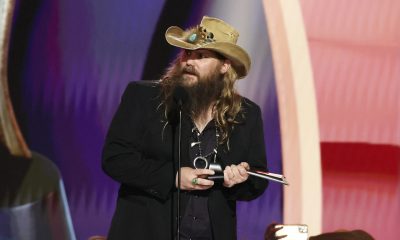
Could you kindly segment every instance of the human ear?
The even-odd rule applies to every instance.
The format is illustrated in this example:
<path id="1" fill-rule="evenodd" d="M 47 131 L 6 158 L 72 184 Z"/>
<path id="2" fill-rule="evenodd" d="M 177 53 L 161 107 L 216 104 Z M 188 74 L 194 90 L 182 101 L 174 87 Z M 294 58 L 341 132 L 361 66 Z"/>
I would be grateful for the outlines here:
<path id="1" fill-rule="evenodd" d="M 224 74 L 230 69 L 231 65 L 231 61 L 229 60 L 225 60 L 222 65 L 220 71 L 221 74 Z"/>

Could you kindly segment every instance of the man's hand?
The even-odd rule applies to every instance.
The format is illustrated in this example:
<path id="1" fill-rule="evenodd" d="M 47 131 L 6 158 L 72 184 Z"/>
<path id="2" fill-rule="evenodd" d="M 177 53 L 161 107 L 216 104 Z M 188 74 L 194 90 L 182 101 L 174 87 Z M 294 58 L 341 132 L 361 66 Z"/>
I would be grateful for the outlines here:
<path id="1" fill-rule="evenodd" d="M 228 188 L 232 187 L 237 184 L 241 183 L 247 180 L 249 175 L 248 176 L 247 170 L 251 169 L 250 168 L 249 164 L 245 162 L 243 162 L 238 165 L 235 165 L 227 166 L 224 171 L 224 181 L 223 185 Z"/>
<path id="2" fill-rule="evenodd" d="M 216 173 L 212 170 L 206 169 L 195 169 L 188 167 L 182 167 L 181 170 L 181 180 L 180 189 L 183 190 L 205 190 L 210 188 L 214 185 L 214 181 L 206 179 L 206 177 L 210 175 L 214 175 Z M 176 186 L 178 186 L 178 174 L 176 174 Z"/>

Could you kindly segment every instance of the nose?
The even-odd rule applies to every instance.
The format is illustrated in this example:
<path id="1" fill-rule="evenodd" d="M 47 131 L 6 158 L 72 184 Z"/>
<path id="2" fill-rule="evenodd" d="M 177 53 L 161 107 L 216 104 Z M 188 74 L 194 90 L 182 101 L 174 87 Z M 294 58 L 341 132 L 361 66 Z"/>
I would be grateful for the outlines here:
<path id="1" fill-rule="evenodd" d="M 193 65 L 195 59 L 192 57 L 191 59 L 190 57 L 186 59 L 186 64 L 189 65 Z"/>

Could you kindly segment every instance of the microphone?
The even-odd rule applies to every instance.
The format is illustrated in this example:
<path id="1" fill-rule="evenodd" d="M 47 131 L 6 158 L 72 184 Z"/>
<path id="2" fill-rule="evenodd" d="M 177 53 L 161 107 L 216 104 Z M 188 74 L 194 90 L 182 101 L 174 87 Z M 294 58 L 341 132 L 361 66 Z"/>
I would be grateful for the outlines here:
<path id="1" fill-rule="evenodd" d="M 184 87 L 180 86 L 176 86 L 173 93 L 173 99 L 176 104 L 177 104 L 179 110 L 180 109 L 181 109 L 184 103 L 188 101 L 189 96 L 187 92 Z"/>
<path id="2" fill-rule="evenodd" d="M 169 123 L 174 126 L 178 125 L 180 120 L 179 118 L 179 114 L 181 114 L 183 106 L 187 101 L 189 98 L 189 96 L 186 90 L 181 86 L 176 86 L 172 94 L 172 103 L 170 108 L 167 113 L 167 118 Z"/>
<path id="3" fill-rule="evenodd" d="M 176 105 L 177 105 L 177 109 L 173 109 L 169 115 L 174 122 L 175 124 L 178 123 L 178 171 L 177 176 L 178 180 L 177 197 L 177 224 L 176 228 L 177 236 L 177 240 L 180 240 L 180 213 L 181 203 L 180 205 L 181 192 L 180 188 L 181 182 L 181 154 L 182 142 L 181 138 L 182 132 L 182 107 L 184 103 L 188 100 L 189 96 L 186 90 L 181 86 L 177 86 L 174 90 L 173 95 L 173 100 Z M 176 112 L 177 110 L 178 114 Z"/>

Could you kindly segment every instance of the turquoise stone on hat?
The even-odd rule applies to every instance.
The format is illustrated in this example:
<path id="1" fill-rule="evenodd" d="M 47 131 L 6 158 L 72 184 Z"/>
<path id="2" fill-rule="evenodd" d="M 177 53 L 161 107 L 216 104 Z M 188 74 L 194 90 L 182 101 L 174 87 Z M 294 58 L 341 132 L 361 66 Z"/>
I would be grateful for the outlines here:
<path id="1" fill-rule="evenodd" d="M 188 41 L 192 43 L 195 42 L 196 38 L 197 38 L 197 34 L 195 33 L 191 34 L 188 38 Z"/>

